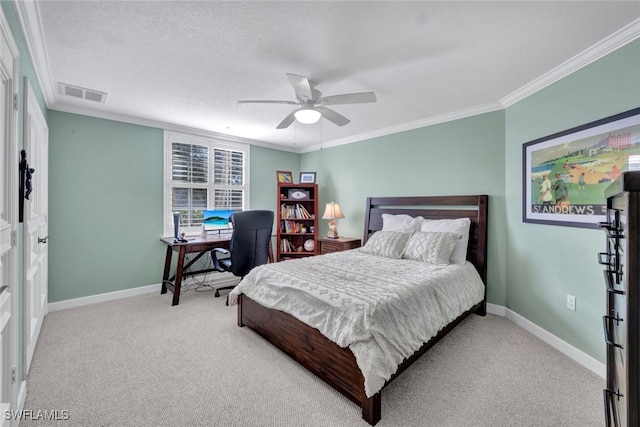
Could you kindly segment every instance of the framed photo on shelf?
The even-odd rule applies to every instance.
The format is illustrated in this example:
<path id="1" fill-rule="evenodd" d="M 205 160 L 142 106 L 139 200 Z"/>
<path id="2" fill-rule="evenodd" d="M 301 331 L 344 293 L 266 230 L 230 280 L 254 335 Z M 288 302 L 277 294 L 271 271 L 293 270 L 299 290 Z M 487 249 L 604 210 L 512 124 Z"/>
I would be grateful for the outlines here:
<path id="1" fill-rule="evenodd" d="M 277 182 L 280 183 L 293 183 L 292 172 L 290 171 L 276 171 L 277 178 Z"/>
<path id="2" fill-rule="evenodd" d="M 300 176 L 299 183 L 302 184 L 306 184 L 311 183 L 311 184 L 315 183 L 316 179 L 316 172 L 300 172 Z"/>
<path id="3" fill-rule="evenodd" d="M 523 145 L 523 222 L 587 228 L 598 228 L 598 222 L 605 221 L 606 209 L 605 189 L 623 172 L 630 170 L 640 170 L 640 107 L 622 113 L 528 142 Z"/>

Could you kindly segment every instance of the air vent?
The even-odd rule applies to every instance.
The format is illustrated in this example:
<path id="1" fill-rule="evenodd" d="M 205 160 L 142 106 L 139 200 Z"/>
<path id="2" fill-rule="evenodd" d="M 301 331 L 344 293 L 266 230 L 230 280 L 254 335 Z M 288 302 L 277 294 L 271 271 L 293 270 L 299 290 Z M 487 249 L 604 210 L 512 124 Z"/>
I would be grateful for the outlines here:
<path id="1" fill-rule="evenodd" d="M 77 98 L 84 99 L 101 103 L 105 103 L 107 94 L 104 92 L 93 90 L 76 86 L 70 85 L 63 83 L 58 83 L 60 94 Z"/>

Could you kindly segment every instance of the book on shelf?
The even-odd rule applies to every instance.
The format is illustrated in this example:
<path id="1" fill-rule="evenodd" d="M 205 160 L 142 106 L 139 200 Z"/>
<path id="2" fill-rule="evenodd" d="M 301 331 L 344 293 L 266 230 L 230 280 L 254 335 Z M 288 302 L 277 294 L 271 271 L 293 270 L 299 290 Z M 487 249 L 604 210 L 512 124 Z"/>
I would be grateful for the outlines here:
<path id="1" fill-rule="evenodd" d="M 295 252 L 295 248 L 293 244 L 291 243 L 289 239 L 281 239 L 281 252 Z"/>
<path id="2" fill-rule="evenodd" d="M 289 219 L 312 219 L 313 217 L 307 210 L 305 207 L 299 204 L 291 205 L 282 204 L 281 207 L 281 217 Z"/>
<path id="3" fill-rule="evenodd" d="M 280 230 L 283 233 L 290 233 L 288 234 L 297 233 L 308 233 L 308 228 L 305 223 L 293 220 L 282 220 Z"/>

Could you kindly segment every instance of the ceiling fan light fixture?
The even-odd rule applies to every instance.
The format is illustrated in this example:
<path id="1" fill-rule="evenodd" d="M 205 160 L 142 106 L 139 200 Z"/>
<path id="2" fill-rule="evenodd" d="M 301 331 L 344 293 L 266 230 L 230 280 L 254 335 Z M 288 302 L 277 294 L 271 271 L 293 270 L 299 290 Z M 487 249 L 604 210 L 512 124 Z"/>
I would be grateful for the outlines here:
<path id="1" fill-rule="evenodd" d="M 313 124 L 318 122 L 321 117 L 321 113 L 317 110 L 312 108 L 304 107 L 295 112 L 294 115 L 297 121 L 303 124 Z"/>
<path id="2" fill-rule="evenodd" d="M 324 97 L 320 91 L 315 88 L 315 84 L 306 77 L 294 74 L 286 73 L 295 91 L 296 101 L 272 100 L 238 100 L 237 102 L 241 104 L 247 103 L 274 104 L 286 104 L 299 106 L 299 108 L 289 113 L 276 127 L 276 129 L 286 129 L 296 121 L 303 124 L 313 124 L 318 122 L 322 118 L 338 126 L 343 126 L 351 122 L 350 120 L 333 110 L 325 106 L 330 105 L 369 103 L 376 102 L 376 96 L 374 92 L 365 92 L 341 94 Z"/>

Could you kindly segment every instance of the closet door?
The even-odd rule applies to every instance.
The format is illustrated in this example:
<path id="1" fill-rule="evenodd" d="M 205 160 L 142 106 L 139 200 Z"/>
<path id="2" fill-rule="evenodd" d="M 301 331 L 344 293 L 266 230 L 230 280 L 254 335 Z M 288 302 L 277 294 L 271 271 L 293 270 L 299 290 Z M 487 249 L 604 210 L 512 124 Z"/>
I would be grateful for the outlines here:
<path id="1" fill-rule="evenodd" d="M 48 140 L 48 128 L 42 112 L 26 76 L 24 82 L 25 93 L 24 102 L 24 146 L 29 158 L 29 167 L 34 170 L 31 183 L 32 191 L 24 202 L 24 257 L 25 273 L 24 308 L 25 374 L 28 372 L 42 324 L 47 311 L 48 293 L 48 156 L 49 149 Z"/>
<path id="2" fill-rule="evenodd" d="M 19 288 L 18 279 L 18 238 L 17 233 L 19 221 L 18 206 L 18 191 L 19 181 L 18 171 L 19 157 L 17 139 L 17 100 L 15 76 L 16 76 L 18 51 L 10 32 L 8 24 L 0 9 L 0 413 L 5 415 L 7 411 L 17 409 L 18 390 L 21 382 L 17 375 L 18 347 L 18 333 L 17 322 Z M 0 426 L 17 424 L 16 420 L 8 420 L 3 415 L 0 419 Z"/>

